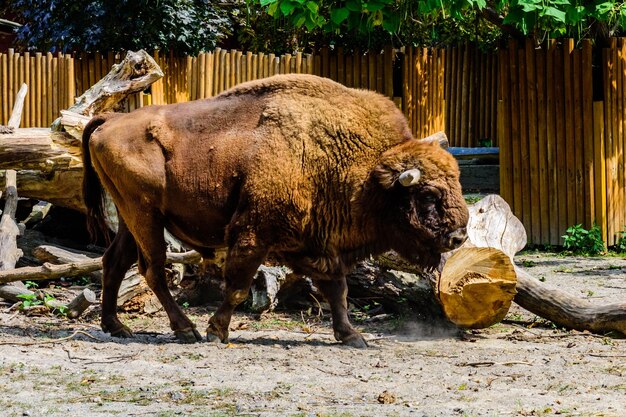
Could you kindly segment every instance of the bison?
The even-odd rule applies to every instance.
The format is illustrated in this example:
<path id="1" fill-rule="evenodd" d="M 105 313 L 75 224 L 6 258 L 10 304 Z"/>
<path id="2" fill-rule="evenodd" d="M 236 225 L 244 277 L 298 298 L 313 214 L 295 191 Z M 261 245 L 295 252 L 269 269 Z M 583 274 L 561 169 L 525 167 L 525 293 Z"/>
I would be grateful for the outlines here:
<path id="1" fill-rule="evenodd" d="M 437 144 L 414 140 L 404 117 L 391 100 L 373 92 L 348 88 L 332 81 L 310 75 L 282 75 L 241 84 L 213 98 L 179 104 L 146 107 L 127 114 L 110 114 L 94 117 L 85 128 L 83 138 L 84 177 L 83 192 L 91 228 L 104 225 L 103 190 L 109 193 L 119 213 L 119 229 L 103 258 L 104 267 L 101 327 L 115 336 L 128 337 L 133 334 L 116 316 L 117 295 L 123 275 L 135 261 L 167 313 L 172 330 L 183 343 L 201 341 L 201 336 L 168 291 L 165 278 L 166 246 L 163 233 L 164 228 L 206 258 L 213 256 L 216 248 L 226 248 L 224 301 L 209 321 L 207 340 L 226 342 L 233 309 L 246 299 L 256 270 L 269 255 L 291 267 L 295 272 L 312 278 L 331 306 L 334 335 L 337 340 L 354 347 L 367 346 L 363 338 L 348 321 L 346 272 L 360 259 L 392 249 L 409 260 L 434 267 L 439 261 L 441 253 L 458 247 L 465 241 L 468 212 L 462 195 L 457 161 Z"/>

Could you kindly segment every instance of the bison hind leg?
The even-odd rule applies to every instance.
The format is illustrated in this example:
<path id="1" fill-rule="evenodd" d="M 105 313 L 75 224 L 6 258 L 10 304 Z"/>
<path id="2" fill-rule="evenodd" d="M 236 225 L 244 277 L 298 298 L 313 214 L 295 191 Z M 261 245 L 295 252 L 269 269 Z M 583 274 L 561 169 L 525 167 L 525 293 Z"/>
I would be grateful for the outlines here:
<path id="1" fill-rule="evenodd" d="M 112 336 L 125 338 L 132 337 L 132 331 L 120 321 L 117 315 L 117 298 L 120 286 L 126 272 L 137 259 L 137 246 L 134 238 L 129 231 L 124 221 L 120 217 L 118 232 L 103 257 L 102 300 L 101 329 L 105 332 L 109 332 Z"/>

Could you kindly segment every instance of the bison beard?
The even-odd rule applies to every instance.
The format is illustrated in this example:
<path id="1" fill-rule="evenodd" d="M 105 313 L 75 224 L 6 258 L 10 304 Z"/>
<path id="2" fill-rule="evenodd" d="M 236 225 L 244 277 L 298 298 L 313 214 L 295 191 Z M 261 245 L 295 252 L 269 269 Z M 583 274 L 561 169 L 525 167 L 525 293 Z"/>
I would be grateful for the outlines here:
<path id="1" fill-rule="evenodd" d="M 226 342 L 233 309 L 247 297 L 254 274 L 268 256 L 284 260 L 295 271 L 303 271 L 315 280 L 331 307 L 335 338 L 350 346 L 366 347 L 365 339 L 348 323 L 346 270 L 364 257 L 392 249 L 428 267 L 436 268 L 441 252 L 461 245 L 469 215 L 462 196 L 457 161 L 436 143 L 422 143 L 413 138 L 403 115 L 390 100 L 373 92 L 351 89 L 326 79 L 308 75 L 285 75 L 244 83 L 212 99 L 165 106 L 149 106 L 124 115 L 114 114 L 96 117 L 85 127 L 83 139 L 84 177 L 83 192 L 92 226 L 105 224 L 101 198 L 105 189 L 111 196 L 119 212 L 119 231 L 103 258 L 102 329 L 125 338 L 133 334 L 116 316 L 117 291 L 126 270 L 135 262 L 166 311 L 175 334 L 183 343 L 202 340 L 193 323 L 186 317 L 167 289 L 164 272 L 165 255 L 164 228 L 202 254 L 209 254 L 217 248 L 227 247 L 224 301 L 209 321 L 207 340 Z"/>

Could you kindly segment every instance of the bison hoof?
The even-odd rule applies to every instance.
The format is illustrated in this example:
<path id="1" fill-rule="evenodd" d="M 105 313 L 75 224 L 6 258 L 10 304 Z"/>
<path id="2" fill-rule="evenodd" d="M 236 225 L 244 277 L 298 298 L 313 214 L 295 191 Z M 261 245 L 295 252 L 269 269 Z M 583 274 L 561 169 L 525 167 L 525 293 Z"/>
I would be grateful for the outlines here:
<path id="1" fill-rule="evenodd" d="M 110 333 L 112 337 L 123 338 L 132 338 L 133 334 L 131 330 L 127 326 L 123 326 L 115 330 L 111 330 Z M 103 329 L 105 332 L 107 331 Z"/>
<path id="2" fill-rule="evenodd" d="M 342 338 L 342 343 L 347 346 L 355 348 L 363 349 L 368 347 L 367 343 L 361 335 L 357 333 L 355 333 L 343 339 Z"/>
<path id="3" fill-rule="evenodd" d="M 217 329 L 216 329 L 211 323 L 207 329 L 207 334 L 206 338 L 209 343 L 227 343 L 228 341 L 228 332 L 222 332 Z"/>
<path id="4" fill-rule="evenodd" d="M 202 341 L 202 337 L 196 329 L 192 327 L 193 328 L 189 328 L 175 331 L 175 335 L 178 340 L 182 343 L 189 344 L 198 342 Z"/>

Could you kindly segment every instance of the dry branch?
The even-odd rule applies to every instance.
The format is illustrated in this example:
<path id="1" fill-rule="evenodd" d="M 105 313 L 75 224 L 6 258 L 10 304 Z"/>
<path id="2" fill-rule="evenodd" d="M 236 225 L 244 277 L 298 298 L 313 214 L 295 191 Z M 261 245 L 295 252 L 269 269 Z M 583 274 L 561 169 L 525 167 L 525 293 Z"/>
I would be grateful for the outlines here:
<path id="1" fill-rule="evenodd" d="M 56 265 L 49 263 L 44 263 L 44 265 L 35 267 L 25 267 L 14 269 L 7 271 L 0 271 L 0 284 L 8 283 L 17 281 L 28 280 L 34 281 L 39 280 L 57 279 L 63 277 L 70 277 L 84 275 L 102 269 L 102 257 L 80 261 L 66 264 Z M 167 263 L 197 263 L 201 258 L 197 252 L 193 251 L 189 251 L 185 253 L 178 253 L 174 254 L 167 252 Z"/>

